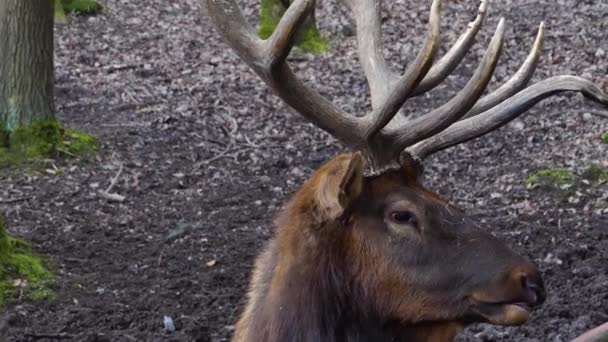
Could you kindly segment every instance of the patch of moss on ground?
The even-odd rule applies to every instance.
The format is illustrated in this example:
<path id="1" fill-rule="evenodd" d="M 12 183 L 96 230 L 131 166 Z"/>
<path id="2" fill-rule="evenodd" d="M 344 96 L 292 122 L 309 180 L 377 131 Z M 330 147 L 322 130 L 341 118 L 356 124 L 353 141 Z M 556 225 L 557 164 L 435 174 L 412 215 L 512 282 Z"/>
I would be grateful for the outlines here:
<path id="1" fill-rule="evenodd" d="M 263 39 L 267 39 L 271 36 L 278 24 L 286 9 L 280 0 L 262 0 L 261 5 L 259 26 L 258 29 L 258 36 Z M 296 45 L 304 51 L 316 54 L 321 54 L 327 51 L 329 45 L 327 40 L 323 37 L 321 35 L 313 21 L 311 20 L 306 26 L 300 36 Z"/>
<path id="2" fill-rule="evenodd" d="M 608 144 L 608 131 L 607 131 L 602 134 L 601 139 L 604 144 Z"/>
<path id="3" fill-rule="evenodd" d="M 34 161 L 62 154 L 71 157 L 91 158 L 97 153 L 97 140 L 92 136 L 76 130 L 63 128 L 56 120 L 45 120 L 33 124 L 29 126 L 21 126 L 14 130 L 10 135 L 6 132 L 0 133 L 0 138 L 2 142 L 0 146 L 0 168 L 12 166 L 18 166 L 27 161 Z"/>
<path id="4" fill-rule="evenodd" d="M 277 0 L 262 0 L 261 4 L 259 25 L 258 30 L 258 36 L 262 39 L 267 39 L 271 36 L 279 22 L 280 19 L 284 13 L 285 10 L 281 3 Z"/>
<path id="5" fill-rule="evenodd" d="M 328 50 L 328 41 L 323 37 L 321 35 L 316 26 L 310 25 L 303 31 L 302 38 L 298 46 L 305 51 L 310 52 L 314 54 L 322 54 Z"/>
<path id="6" fill-rule="evenodd" d="M 103 10 L 103 6 L 98 3 L 97 1 L 93 0 L 61 0 L 61 4 L 64 12 L 69 14 L 72 13 L 80 15 L 94 15 L 99 14 Z"/>
<path id="7" fill-rule="evenodd" d="M 608 182 L 608 169 L 602 167 L 596 164 L 591 164 L 593 165 L 588 166 L 586 170 L 583 173 L 583 177 L 591 182 L 595 185 L 601 185 Z"/>
<path id="8" fill-rule="evenodd" d="M 97 139 L 93 136 L 76 130 L 70 129 L 65 129 L 63 137 L 63 143 L 65 147 L 66 145 L 68 151 L 73 154 L 81 157 L 85 157 L 89 158 L 94 156 L 97 152 Z"/>
<path id="9" fill-rule="evenodd" d="M 30 246 L 26 242 L 10 237 L 7 232 L 2 214 L 0 214 L 0 304 L 13 297 L 18 296 L 25 296 L 34 300 L 52 300 L 54 295 L 50 287 L 53 277 L 52 273 L 49 271 L 43 259 L 32 252 Z"/>
<path id="10" fill-rule="evenodd" d="M 544 188 L 552 188 L 556 189 L 567 190 L 574 186 L 575 182 L 575 176 L 569 171 L 565 169 L 558 168 L 554 169 L 545 169 L 539 170 L 531 174 L 527 179 L 527 183 L 531 188 L 535 188 L 539 187 Z"/>

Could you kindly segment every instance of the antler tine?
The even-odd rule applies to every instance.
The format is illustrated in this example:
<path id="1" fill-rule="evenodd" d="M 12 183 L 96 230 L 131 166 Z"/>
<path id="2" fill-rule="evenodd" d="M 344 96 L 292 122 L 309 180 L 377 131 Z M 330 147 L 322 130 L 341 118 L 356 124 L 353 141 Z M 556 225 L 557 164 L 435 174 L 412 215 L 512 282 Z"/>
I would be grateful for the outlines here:
<path id="1" fill-rule="evenodd" d="M 345 2 L 350 8 L 356 23 L 356 34 L 359 59 L 368 82 L 371 94 L 372 106 L 375 110 L 385 105 L 386 100 L 392 96 L 393 91 L 396 87 L 407 88 L 407 96 L 403 99 L 403 103 L 411 94 L 412 90 L 407 87 L 403 87 L 404 78 L 390 68 L 383 54 L 383 47 L 381 27 L 382 0 L 346 0 Z M 433 37 L 433 32 L 437 32 L 437 41 L 438 37 L 441 1 L 435 0 L 431 6 L 429 25 L 430 29 L 422 51 L 428 51 L 429 38 Z M 413 69 L 418 75 L 419 71 L 421 78 L 411 77 L 415 80 L 414 89 L 429 70 L 426 64 L 423 68 L 409 68 L 403 75 L 409 75 Z M 378 128 L 368 129 L 367 133 L 370 137 Z M 434 59 L 437 47 L 432 45 L 432 55 Z M 408 86 L 410 82 L 405 82 Z"/>
<path id="2" fill-rule="evenodd" d="M 411 96 L 417 96 L 427 92 L 441 83 L 459 64 L 475 42 L 475 36 L 479 31 L 485 18 L 487 12 L 488 0 L 482 0 L 476 17 L 473 21 L 469 23 L 467 29 L 445 55 L 434 64 L 425 77 L 418 85 Z"/>
<path id="3" fill-rule="evenodd" d="M 424 45 L 413 62 L 409 65 L 404 73 L 395 84 L 387 97 L 368 115 L 364 119 L 364 137 L 367 141 L 391 121 L 407 99 L 411 94 L 430 68 L 439 44 L 441 0 L 434 0 L 430 10 L 429 23 L 429 28 Z M 375 27 L 371 29 L 379 31 L 380 27 Z"/>
<path id="4" fill-rule="evenodd" d="M 424 139 L 434 135 L 448 127 L 459 119 L 472 107 L 482 94 L 491 79 L 502 49 L 505 27 L 504 18 L 501 18 L 490 44 L 484 55 L 480 64 L 474 74 L 462 90 L 447 103 L 425 115 L 419 117 L 398 128 L 394 131 L 388 134 L 396 149 L 400 153 L 404 148 Z"/>
<path id="5" fill-rule="evenodd" d="M 248 63 L 258 57 L 258 53 L 262 41 L 255 35 L 243 16 L 237 4 L 232 0 L 225 1 L 223 0 L 207 0 L 209 1 L 200 0 L 203 6 L 206 4 L 210 15 L 213 20 L 217 30 L 241 58 Z"/>
<path id="6" fill-rule="evenodd" d="M 463 118 L 463 119 L 475 116 L 491 108 L 515 94 L 525 87 L 532 77 L 542 53 L 542 49 L 544 40 L 544 24 L 542 21 L 532 48 L 526 59 L 518 71 L 504 84 L 490 94 L 480 99 L 469 111 Z"/>
<path id="7" fill-rule="evenodd" d="M 306 18 L 308 14 L 310 14 L 315 5 L 315 0 L 310 1 L 296 1 L 287 9 L 274 31 L 266 43 L 267 53 L 269 59 L 270 69 L 276 68 L 279 64 L 284 62 L 292 49 L 299 29 Z"/>
<path id="8" fill-rule="evenodd" d="M 579 92 L 593 101 L 608 107 L 608 95 L 590 81 L 574 76 L 556 76 L 539 82 L 525 89 L 491 109 L 476 116 L 457 122 L 445 130 L 430 138 L 410 147 L 406 151 L 419 160 L 423 159 L 432 154 L 452 146 L 480 137 L 506 124 L 520 115 L 542 100 L 558 93 L 568 91 Z"/>
<path id="9" fill-rule="evenodd" d="M 356 23 L 356 35 L 359 60 L 364 72 L 369 85 L 371 96 L 372 107 L 377 109 L 388 94 L 393 84 L 397 81 L 398 75 L 392 71 L 383 55 L 384 48 L 382 39 L 381 26 L 382 5 L 381 1 L 373 0 L 345 0 L 344 2 L 348 5 L 352 12 Z"/>
<path id="10" fill-rule="evenodd" d="M 244 18 L 239 7 L 234 0 L 200 0 L 207 5 L 208 11 L 218 30 L 217 30 L 231 47 L 274 91 L 280 98 L 314 124 L 324 130 L 351 147 L 357 147 L 361 145 L 361 126 L 354 116 L 350 115 L 337 107 L 314 90 L 298 79 L 293 73 L 285 61 L 293 45 L 295 34 L 305 18 L 315 5 L 315 0 L 296 0 L 287 10 L 272 36 L 266 41 L 259 39 Z"/>

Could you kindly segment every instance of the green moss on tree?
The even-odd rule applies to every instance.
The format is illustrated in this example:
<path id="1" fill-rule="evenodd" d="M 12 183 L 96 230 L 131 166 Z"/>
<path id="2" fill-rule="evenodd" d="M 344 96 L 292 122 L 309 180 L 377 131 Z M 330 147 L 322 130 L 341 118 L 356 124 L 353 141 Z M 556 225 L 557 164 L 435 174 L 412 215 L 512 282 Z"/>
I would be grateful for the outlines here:
<path id="1" fill-rule="evenodd" d="M 5 148 L 9 143 L 9 137 L 8 133 L 1 129 L 0 130 L 0 149 Z"/>
<path id="2" fill-rule="evenodd" d="M 62 23 L 66 23 L 66 18 L 65 11 L 62 4 L 62 0 L 55 0 L 54 3 L 54 16 L 55 22 Z"/>
<path id="3" fill-rule="evenodd" d="M 72 13 L 80 15 L 94 15 L 99 14 L 103 10 L 103 6 L 100 5 L 97 1 L 93 0 L 61 0 L 61 4 L 65 13 Z"/>
<path id="4" fill-rule="evenodd" d="M 608 144 L 608 130 L 602 134 L 601 139 L 604 144 Z"/>
<path id="5" fill-rule="evenodd" d="M 10 135 L 6 132 L 0 133 L 0 137 L 3 143 L 0 147 L 0 168 L 10 166 L 20 165 L 22 162 L 30 160 L 37 160 L 62 154 L 72 157 L 76 157 L 89 158 L 95 155 L 97 148 L 97 144 L 96 139 L 92 136 L 75 130 L 63 128 L 56 120 L 43 120 L 28 126 L 17 127 Z"/>
<path id="6" fill-rule="evenodd" d="M 52 300 L 53 296 L 53 292 L 50 287 L 53 277 L 52 273 L 47 268 L 43 259 L 33 253 L 30 247 L 26 242 L 13 238 L 8 235 L 2 214 L 0 214 L 0 304 L 4 303 L 6 300 L 16 296 L 26 296 L 34 300 Z"/>
<path id="7" fill-rule="evenodd" d="M 282 2 L 279 0 L 262 0 L 261 5 L 259 26 L 258 29 L 258 36 L 263 39 L 266 39 L 270 37 L 278 24 L 286 9 Z M 310 52 L 316 54 L 321 54 L 327 51 L 328 47 L 328 41 L 323 37 L 322 37 L 315 24 L 314 20 L 310 20 L 306 23 L 302 32 L 299 37 L 296 45 L 306 52 Z"/>
<path id="8" fill-rule="evenodd" d="M 62 145 L 62 135 L 61 128 L 58 122 L 53 120 L 43 120 L 35 123 L 29 126 L 22 126 L 15 129 L 10 135 L 9 144 L 10 149 L 23 155 L 28 158 L 33 158 L 51 155 L 54 152 Z"/>

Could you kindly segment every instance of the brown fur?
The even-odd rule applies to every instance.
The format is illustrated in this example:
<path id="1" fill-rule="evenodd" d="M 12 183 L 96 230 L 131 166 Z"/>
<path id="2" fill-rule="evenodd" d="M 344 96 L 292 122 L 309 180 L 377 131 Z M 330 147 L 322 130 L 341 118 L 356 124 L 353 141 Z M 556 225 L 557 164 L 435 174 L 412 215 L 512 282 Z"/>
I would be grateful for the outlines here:
<path id="1" fill-rule="evenodd" d="M 416 179 L 416 172 L 408 169 L 387 173 L 379 177 L 368 179 L 361 176 L 366 164 L 358 153 L 337 156 L 314 173 L 293 197 L 278 219 L 275 234 L 256 261 L 249 289 L 247 306 L 237 324 L 233 342 L 324 341 L 418 341 L 441 342 L 451 341 L 470 319 L 465 293 L 471 289 L 478 291 L 479 283 L 492 284 L 490 294 L 496 294 L 497 280 L 509 270 L 506 265 L 526 263 L 499 245 L 487 255 L 497 260 L 494 264 L 476 260 L 470 261 L 492 270 L 486 279 L 464 285 L 470 275 L 454 275 L 455 283 L 461 282 L 463 288 L 449 288 L 453 279 L 441 274 L 442 270 L 428 261 L 436 251 L 429 247 L 421 248 L 421 253 L 431 253 L 429 258 L 417 254 L 407 255 L 408 246 L 419 249 L 431 239 L 445 241 L 458 257 L 475 243 L 467 230 L 462 236 L 467 239 L 459 250 L 461 242 L 447 229 L 421 233 L 406 229 L 394 229 L 384 224 L 382 211 L 396 195 L 398 204 L 403 201 L 413 212 L 420 213 L 421 227 L 435 227 L 440 213 L 450 219 L 460 218 L 461 211 L 426 189 Z M 495 244 L 491 237 L 484 235 L 485 243 Z M 417 263 L 423 267 L 419 274 Z M 401 255 L 401 241 L 405 252 Z"/>

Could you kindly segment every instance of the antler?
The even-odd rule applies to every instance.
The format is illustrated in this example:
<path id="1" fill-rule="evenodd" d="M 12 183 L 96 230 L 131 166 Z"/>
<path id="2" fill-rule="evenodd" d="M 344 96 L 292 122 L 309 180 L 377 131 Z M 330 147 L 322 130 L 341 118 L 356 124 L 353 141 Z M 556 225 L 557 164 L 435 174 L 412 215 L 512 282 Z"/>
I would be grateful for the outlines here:
<path id="1" fill-rule="evenodd" d="M 219 31 L 234 50 L 275 92 L 279 97 L 313 123 L 354 149 L 361 150 L 369 161 L 368 175 L 377 175 L 388 169 L 401 167 L 405 156 L 419 161 L 431 154 L 451 146 L 476 138 L 502 126 L 547 97 L 565 91 L 579 92 L 595 102 L 608 106 L 608 96 L 590 82 L 574 76 L 558 76 L 540 82 L 524 90 L 534 71 L 540 56 L 544 35 L 544 28 L 542 22 L 530 53 L 516 74 L 501 87 L 479 100 L 490 80 L 501 52 L 504 32 L 504 19 L 500 20 L 495 33 L 476 71 L 462 90 L 442 106 L 422 116 L 412 119 L 398 113 L 407 99 L 425 93 L 440 84 L 457 66 L 471 47 L 485 17 L 488 0 L 482 0 L 476 18 L 443 58 L 433 65 L 433 60 L 439 44 L 439 35 L 441 0 L 434 0 L 431 6 L 427 36 L 417 56 L 402 75 L 392 72 L 382 54 L 381 17 L 381 0 L 345 0 L 355 16 L 360 60 L 370 87 L 372 102 L 372 111 L 364 116 L 350 115 L 336 106 L 297 78 L 286 63 L 287 57 L 294 44 L 296 34 L 314 6 L 314 0 L 296 0 L 289 7 L 271 37 L 266 40 L 259 39 L 243 17 L 235 0 L 200 0 L 206 2 L 209 12 Z"/>
<path id="2" fill-rule="evenodd" d="M 506 124 L 539 102 L 546 98 L 561 92 L 570 91 L 582 93 L 585 97 L 608 107 L 608 96 L 598 87 L 589 81 L 575 76 L 555 76 L 537 83 L 529 87 L 491 109 L 480 114 L 458 122 L 438 134 L 407 149 L 410 154 L 422 159 L 434 153 L 447 148 L 473 139 L 486 134 Z"/>

